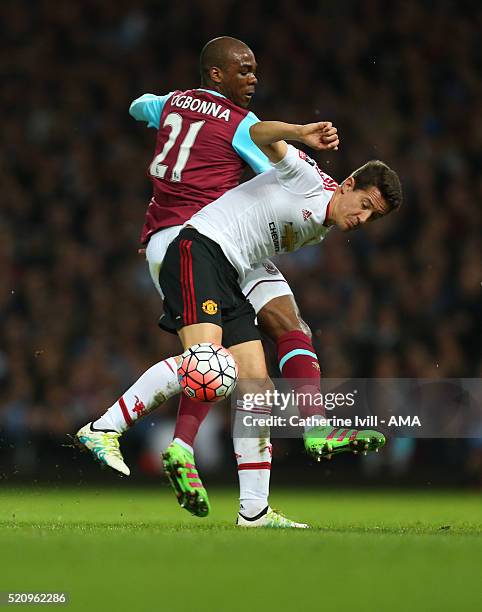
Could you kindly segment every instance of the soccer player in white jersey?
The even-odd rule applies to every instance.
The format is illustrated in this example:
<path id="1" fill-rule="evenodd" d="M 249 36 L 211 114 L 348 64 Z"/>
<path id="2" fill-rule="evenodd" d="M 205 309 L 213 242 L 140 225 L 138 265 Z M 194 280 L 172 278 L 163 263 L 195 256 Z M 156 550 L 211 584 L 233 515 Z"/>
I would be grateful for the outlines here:
<path id="1" fill-rule="evenodd" d="M 372 161 L 356 171 L 339 186 L 332 178 L 321 171 L 313 160 L 300 150 L 283 142 L 268 145 L 262 144 L 282 134 L 290 134 L 290 140 L 301 140 L 305 132 L 318 126 L 322 129 L 323 123 L 304 126 L 292 126 L 278 122 L 260 122 L 251 128 L 252 138 L 269 156 L 273 169 L 231 190 L 193 216 L 187 224 L 220 245 L 226 257 L 236 269 L 241 282 L 254 264 L 268 257 L 297 250 L 303 246 L 320 242 L 335 223 L 342 230 L 351 230 L 364 223 L 383 216 L 401 204 L 398 198 L 399 182 L 394 172 L 380 161 Z M 383 197 L 379 186 L 372 183 L 368 189 L 359 186 L 360 180 L 367 175 L 374 178 L 378 172 L 381 176 L 387 191 Z"/>
<path id="2" fill-rule="evenodd" d="M 251 392 L 265 390 L 270 385 L 262 347 L 254 321 L 256 313 L 239 288 L 239 281 L 254 264 L 276 254 L 297 250 L 303 246 L 321 241 L 332 224 L 347 232 L 398 209 L 402 201 L 401 186 L 396 173 L 380 161 L 371 161 L 357 170 L 339 185 L 321 171 L 305 154 L 286 144 L 285 139 L 298 141 L 317 149 L 322 149 L 321 139 L 326 124 L 318 123 L 300 126 L 276 122 L 261 122 L 251 127 L 251 138 L 266 154 L 274 166 L 271 170 L 232 190 L 194 215 L 168 248 L 159 279 L 165 298 L 165 312 L 160 325 L 169 331 L 178 333 L 184 348 L 203 342 L 221 343 L 224 331 L 234 319 L 237 324 L 236 342 L 229 347 L 237 361 L 241 372 L 239 385 L 247 384 Z M 378 450 L 385 442 L 383 435 L 373 431 L 341 430 L 328 426 L 315 428 L 305 433 L 305 441 L 314 455 L 327 456 L 350 450 Z M 146 413 L 159 405 L 158 396 L 167 398 L 180 391 L 177 375 L 178 356 L 153 365 L 123 396 L 142 404 Z M 165 464 L 178 466 L 170 478 L 176 480 L 176 488 L 190 494 L 183 501 L 193 513 L 206 502 L 205 493 L 194 465 L 191 452 L 184 460 L 181 447 L 173 443 L 165 454 Z M 102 461 L 118 469 L 125 465 L 113 439 L 110 452 L 106 452 L 106 446 L 97 444 L 86 426 L 77 433 L 78 439 Z M 238 514 L 238 524 L 245 526 L 305 526 L 284 520 L 267 505 L 254 515 Z M 110 420 L 119 423 L 123 417 L 117 401 L 94 425 Z M 207 301 L 228 303 L 228 309 L 211 309 L 207 313 L 201 306 Z M 187 265 L 193 271 L 188 282 L 182 278 L 181 267 Z M 152 379 L 156 380 L 156 397 L 151 396 Z M 135 421 L 140 413 L 134 408 L 129 416 Z M 270 406 L 258 406 L 266 412 Z M 186 321 L 187 309 L 192 319 Z"/>

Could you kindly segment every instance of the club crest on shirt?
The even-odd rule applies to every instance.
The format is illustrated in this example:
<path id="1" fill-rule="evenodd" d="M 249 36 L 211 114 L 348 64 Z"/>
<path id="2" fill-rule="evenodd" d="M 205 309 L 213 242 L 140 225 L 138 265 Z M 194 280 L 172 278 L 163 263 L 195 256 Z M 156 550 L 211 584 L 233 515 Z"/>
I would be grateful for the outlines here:
<path id="1" fill-rule="evenodd" d="M 146 408 L 143 402 L 136 396 L 134 396 L 136 401 L 133 410 L 137 415 L 138 417 L 142 416 Z"/>
<path id="2" fill-rule="evenodd" d="M 279 274 L 279 270 L 277 269 L 275 265 L 268 261 L 269 262 L 263 262 L 263 264 L 262 264 L 268 274 L 275 275 Z"/>
<path id="3" fill-rule="evenodd" d="M 202 303 L 202 309 L 206 314 L 211 315 L 215 315 L 218 311 L 218 306 L 216 302 L 210 299 L 209 299 Z"/>

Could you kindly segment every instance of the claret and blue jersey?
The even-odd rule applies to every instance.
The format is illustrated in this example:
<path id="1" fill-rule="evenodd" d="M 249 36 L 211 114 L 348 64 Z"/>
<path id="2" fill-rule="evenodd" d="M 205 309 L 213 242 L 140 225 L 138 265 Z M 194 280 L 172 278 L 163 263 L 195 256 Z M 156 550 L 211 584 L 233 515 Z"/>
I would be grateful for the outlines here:
<path id="1" fill-rule="evenodd" d="M 194 89 L 185 91 L 174 91 L 162 96 L 145 94 L 132 102 L 129 113 L 137 120 L 146 122 L 148 126 L 158 129 L 155 154 L 147 173 L 153 184 L 153 196 L 149 205 L 141 237 L 141 242 L 146 243 L 151 235 L 162 228 L 182 224 L 203 207 L 238 185 L 247 164 L 258 174 L 271 168 L 269 160 L 252 141 L 249 132 L 250 126 L 260 121 L 253 113 L 236 105 L 230 100 L 217 92 L 204 89 Z"/>

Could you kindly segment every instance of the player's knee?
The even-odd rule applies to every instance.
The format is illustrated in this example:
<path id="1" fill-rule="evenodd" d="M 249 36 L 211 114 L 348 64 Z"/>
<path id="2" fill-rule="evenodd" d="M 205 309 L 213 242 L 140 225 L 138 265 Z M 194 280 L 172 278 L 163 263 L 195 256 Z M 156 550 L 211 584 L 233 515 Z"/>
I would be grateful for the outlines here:
<path id="1" fill-rule="evenodd" d="M 311 329 L 306 323 L 303 319 L 300 318 L 300 325 L 299 330 L 306 334 L 310 339 L 311 341 L 312 337 L 312 333 Z"/>
<path id="2" fill-rule="evenodd" d="M 269 301 L 258 313 L 258 323 L 263 332 L 269 336 L 275 342 L 282 336 L 291 331 L 301 331 L 311 339 L 312 335 L 310 328 L 301 317 L 296 302 L 292 296 L 283 296 Z"/>

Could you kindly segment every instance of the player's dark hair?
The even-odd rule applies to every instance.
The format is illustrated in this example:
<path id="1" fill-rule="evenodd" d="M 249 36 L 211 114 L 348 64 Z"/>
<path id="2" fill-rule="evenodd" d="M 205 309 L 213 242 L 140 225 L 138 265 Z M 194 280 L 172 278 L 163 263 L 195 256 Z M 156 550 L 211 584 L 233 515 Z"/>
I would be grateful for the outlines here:
<path id="1" fill-rule="evenodd" d="M 397 173 L 383 162 L 379 160 L 371 160 L 355 171 L 351 175 L 355 180 L 354 190 L 361 189 L 367 189 L 373 186 L 377 187 L 386 203 L 389 212 L 399 209 L 402 203 L 402 187 Z"/>
<path id="2" fill-rule="evenodd" d="M 222 36 L 209 41 L 202 49 L 199 62 L 200 66 L 201 86 L 206 85 L 210 83 L 209 69 L 214 66 L 223 68 L 233 51 L 249 49 L 245 43 L 235 38 L 226 36 Z"/>

